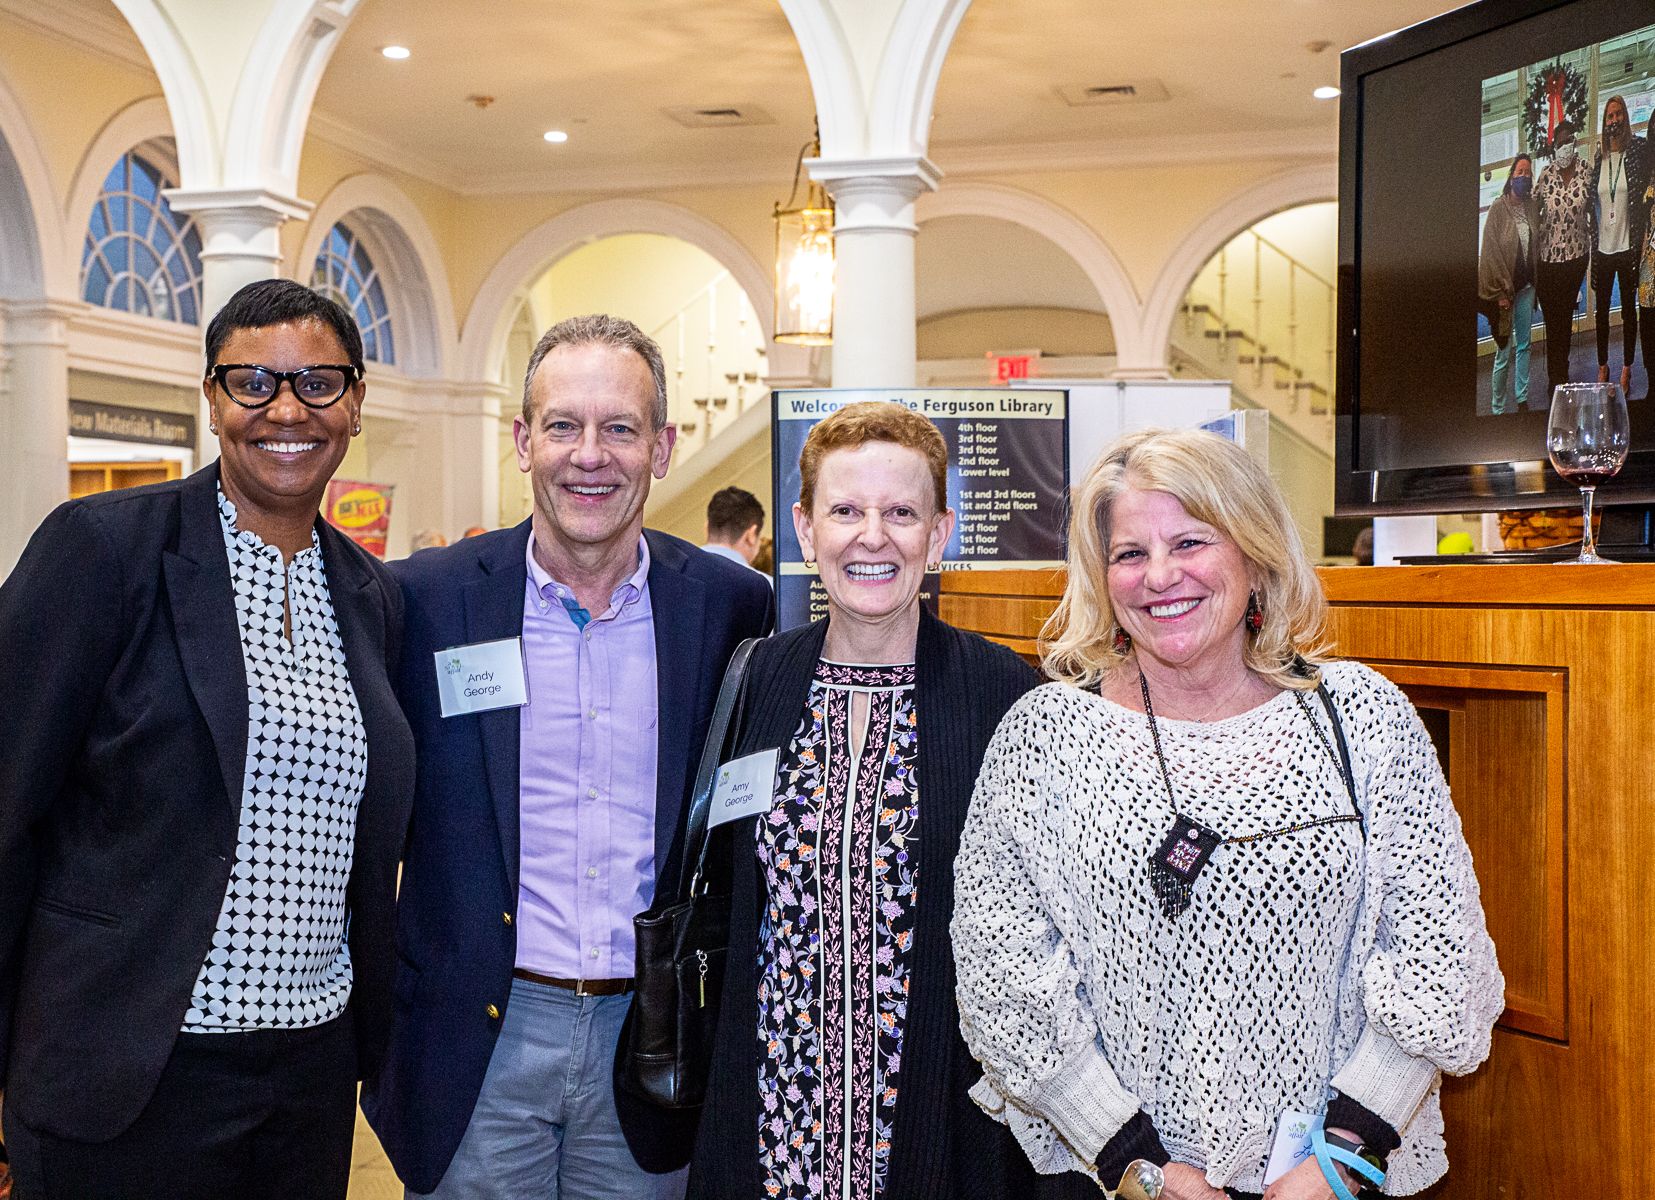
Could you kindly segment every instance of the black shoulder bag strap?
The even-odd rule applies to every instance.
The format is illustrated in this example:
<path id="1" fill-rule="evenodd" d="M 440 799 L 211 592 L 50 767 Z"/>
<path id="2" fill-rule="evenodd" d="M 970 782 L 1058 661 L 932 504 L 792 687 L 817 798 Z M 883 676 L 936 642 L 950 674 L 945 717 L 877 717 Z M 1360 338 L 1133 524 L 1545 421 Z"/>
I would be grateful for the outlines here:
<path id="1" fill-rule="evenodd" d="M 1339 713 L 1324 682 L 1318 682 L 1316 689 L 1317 695 L 1328 712 L 1338 753 L 1341 773 L 1351 801 L 1353 809 L 1361 823 L 1362 835 L 1366 839 L 1366 826 L 1365 817 L 1359 805 L 1347 741 Z"/>
<path id="2" fill-rule="evenodd" d="M 680 888 L 680 899 L 690 899 L 704 886 L 711 802 L 716 773 L 726 752 L 731 728 L 740 728 L 740 718 L 745 701 L 747 666 L 759 639 L 751 638 L 741 642 L 733 653 L 723 678 L 695 779 L 690 810 L 686 826 L 684 864 L 694 864 L 693 872 L 680 875 L 680 884 L 687 878 L 688 884 Z"/>

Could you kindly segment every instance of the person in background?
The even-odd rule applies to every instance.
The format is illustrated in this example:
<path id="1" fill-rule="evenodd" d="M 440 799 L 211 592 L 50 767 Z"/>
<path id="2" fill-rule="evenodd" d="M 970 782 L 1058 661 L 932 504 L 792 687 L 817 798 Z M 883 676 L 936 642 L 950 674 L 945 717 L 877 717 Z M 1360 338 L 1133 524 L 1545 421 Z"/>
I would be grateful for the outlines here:
<path id="1" fill-rule="evenodd" d="M 633 1120 L 611 1084 L 620 1032 L 633 998 L 634 916 L 651 905 L 658 869 L 682 835 L 688 795 L 726 663 L 740 641 L 768 633 L 775 613 L 771 590 L 754 573 L 642 525 L 651 479 L 665 477 L 677 431 L 667 419 L 665 372 L 659 347 L 630 320 L 587 315 L 553 325 L 531 353 L 514 434 L 520 470 L 531 477 L 534 508 L 525 522 L 393 563 L 409 607 L 407 650 L 396 685 L 419 746 L 413 820 L 398 902 L 398 1007 L 385 1069 L 364 1088 L 363 1108 L 410 1194 L 458 1198 L 578 1197 L 582 1200 L 666 1200 L 681 1195 L 693 1132 L 645 1110 Z M 443 711 L 438 670 L 480 675 L 480 704 Z M 504 663 L 471 667 L 479 643 L 505 644 Z M 485 688 L 522 684 L 528 702 L 493 703 Z"/>
<path id="2" fill-rule="evenodd" d="M 765 512 L 759 500 L 746 490 L 731 486 L 716 492 L 708 503 L 706 518 L 706 542 L 700 549 L 746 566 L 751 566 L 759 547 Z"/>
<path id="3" fill-rule="evenodd" d="M 1484 227 L 1479 264 L 1479 296 L 1490 316 L 1496 343 L 1491 382 L 1491 407 L 1493 414 L 1505 414 L 1509 399 L 1514 405 L 1512 411 L 1520 411 L 1528 398 L 1531 336 L 1533 320 L 1535 267 L 1540 238 L 1531 191 L 1532 159 L 1526 154 L 1519 154 L 1512 164 L 1500 196 L 1490 208 Z"/>
<path id="4" fill-rule="evenodd" d="M 411 541 L 410 552 L 445 547 L 448 543 L 447 538 L 437 529 L 425 529 L 416 534 Z"/>
<path id="5" fill-rule="evenodd" d="M 918 599 L 922 579 L 941 555 L 955 521 L 946 501 L 947 449 L 937 427 L 899 404 L 849 404 L 813 428 L 800 457 L 801 493 L 792 515 L 804 554 L 817 562 L 828 600 L 828 618 L 761 642 L 749 664 L 736 756 L 777 753 L 771 805 L 717 830 L 733 860 L 730 942 L 716 1043 L 689 1188 L 697 1200 L 943 1200 L 1093 1196 L 1096 1188 L 1081 1176 L 1040 1180 L 1010 1137 L 966 1097 L 977 1072 L 960 1036 L 948 925 L 954 902 L 952 865 L 977 765 L 998 718 L 1039 676 L 1008 650 L 940 622 Z"/>
<path id="6" fill-rule="evenodd" d="M 1650 377 L 1651 358 L 1655 351 L 1655 163 L 1651 163 L 1647 172 L 1648 178 L 1643 195 L 1644 219 L 1643 246 L 1639 272 L 1638 301 L 1642 348 L 1646 377 L 1645 400 L 1655 391 L 1655 378 Z M 1655 125 L 1655 117 L 1646 123 L 1644 143 L 1647 154 L 1655 154 L 1655 150 L 1649 149 L 1651 140 L 1651 127 Z"/>
<path id="7" fill-rule="evenodd" d="M 467 539 L 482 535 L 489 532 L 487 528 L 479 525 L 476 525 L 466 528 L 461 535 L 462 539 Z"/>
<path id="8" fill-rule="evenodd" d="M 1266 1184 L 1271 1147 L 1296 1112 L 1397 1196 L 1419 1193 L 1447 1170 L 1437 1092 L 1441 1073 L 1466 1073 L 1484 1061 L 1505 996 L 1469 850 L 1430 737 L 1403 692 L 1368 666 L 1324 657 L 1325 600 L 1279 489 L 1236 444 L 1204 431 L 1131 433 L 1106 450 L 1076 493 L 1065 594 L 1042 636 L 1050 683 L 1024 696 L 1005 716 L 987 752 L 956 862 L 954 940 L 963 1031 L 986 1074 L 972 1095 L 1014 1132 L 1041 1171 L 1093 1171 L 1105 1186 L 1149 1176 L 1164 1200 L 1323 1199 L 1360 1183 L 1342 1161 L 1317 1154 Z"/>
<path id="9" fill-rule="evenodd" d="M 761 539 L 751 565 L 756 570 L 768 577 L 772 576 L 774 572 L 774 540 L 769 534 Z"/>
<path id="10" fill-rule="evenodd" d="M 1588 172 L 1579 162 L 1576 126 L 1564 119 L 1553 129 L 1551 162 L 1541 171 L 1534 188 L 1536 213 L 1539 221 L 1540 241 L 1535 280 L 1536 295 L 1543 314 L 1546 336 L 1547 381 L 1550 388 L 1569 381 L 1569 366 L 1575 310 L 1590 257 L 1589 213 L 1593 194 Z"/>
<path id="11" fill-rule="evenodd" d="M 1619 382 L 1623 395 L 1629 390 L 1637 340 L 1638 318 L 1637 288 L 1648 215 L 1645 197 L 1651 181 L 1647 142 L 1632 134 L 1625 99 L 1617 95 L 1605 101 L 1602 119 L 1602 140 L 1592 173 L 1593 203 L 1590 210 L 1591 272 L 1596 301 L 1596 332 L 1599 381 L 1610 379 L 1610 322 L 1614 287 L 1618 286 L 1622 321 L 1622 363 Z"/>
<path id="12" fill-rule="evenodd" d="M 402 595 L 385 567 L 318 516 L 322 496 L 359 426 L 364 389 L 362 338 L 346 310 L 298 283 L 272 279 L 242 287 L 207 326 L 205 394 L 219 459 L 183 480 L 71 500 L 47 517 L 0 591 L 0 644 L 26 687 L 12 696 L 0 766 L 0 1086 L 18 1199 L 346 1197 L 358 1079 L 381 1063 L 392 1011 L 394 887 L 413 787 L 413 739 L 392 690 L 403 626 Z"/>
<path id="13" fill-rule="evenodd" d="M 1374 527 L 1370 524 L 1361 529 L 1354 540 L 1352 551 L 1355 566 L 1371 566 L 1374 562 Z"/>

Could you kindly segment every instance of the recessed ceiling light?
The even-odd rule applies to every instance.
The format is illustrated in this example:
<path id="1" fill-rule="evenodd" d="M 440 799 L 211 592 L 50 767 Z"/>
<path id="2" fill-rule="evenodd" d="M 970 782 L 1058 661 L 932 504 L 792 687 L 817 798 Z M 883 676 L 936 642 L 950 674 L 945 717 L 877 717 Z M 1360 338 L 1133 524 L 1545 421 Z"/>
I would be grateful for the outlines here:
<path id="1" fill-rule="evenodd" d="M 388 59 L 397 60 L 407 60 L 411 55 L 409 48 L 399 45 L 387 45 L 381 49 L 381 54 Z"/>
<path id="2" fill-rule="evenodd" d="M 1329 100 L 1337 98 L 1341 95 L 1341 90 L 1337 87 L 1324 85 L 1314 89 L 1312 94 L 1315 99 L 1322 100 Z"/>
<path id="3" fill-rule="evenodd" d="M 558 130 L 549 130 L 543 134 L 545 142 L 556 144 L 567 142 L 569 136 L 566 131 Z"/>

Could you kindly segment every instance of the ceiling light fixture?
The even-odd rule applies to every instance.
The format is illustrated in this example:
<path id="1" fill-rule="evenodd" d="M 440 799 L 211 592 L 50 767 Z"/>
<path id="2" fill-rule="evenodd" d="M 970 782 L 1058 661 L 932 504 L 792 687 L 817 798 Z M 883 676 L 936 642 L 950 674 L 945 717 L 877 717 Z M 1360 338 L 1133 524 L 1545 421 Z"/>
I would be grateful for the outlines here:
<path id="1" fill-rule="evenodd" d="M 776 203 L 773 214 L 776 225 L 775 290 L 775 338 L 776 342 L 815 345 L 832 345 L 835 253 L 834 238 L 835 210 L 831 199 L 821 183 L 810 179 L 802 205 L 796 201 L 805 158 L 820 156 L 819 132 L 802 147 L 797 160 L 792 190 L 785 204 Z"/>
<path id="2" fill-rule="evenodd" d="M 399 45 L 386 45 L 380 51 L 383 57 L 393 60 L 405 60 L 411 57 L 411 52 L 409 48 Z"/>
<path id="3" fill-rule="evenodd" d="M 544 140 L 549 143 L 556 144 L 567 142 L 569 136 L 567 132 L 560 130 L 548 130 L 543 135 Z"/>
<path id="4" fill-rule="evenodd" d="M 1325 85 L 1315 88 L 1312 94 L 1315 99 L 1320 100 L 1329 100 L 1338 98 L 1341 94 L 1341 90 L 1337 87 Z"/>

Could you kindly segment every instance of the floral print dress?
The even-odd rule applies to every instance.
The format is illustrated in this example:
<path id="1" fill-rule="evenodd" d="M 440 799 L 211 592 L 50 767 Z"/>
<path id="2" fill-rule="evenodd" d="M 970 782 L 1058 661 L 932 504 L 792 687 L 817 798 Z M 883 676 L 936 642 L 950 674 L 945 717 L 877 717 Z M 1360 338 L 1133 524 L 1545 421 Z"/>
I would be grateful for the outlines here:
<path id="1" fill-rule="evenodd" d="M 909 962 L 915 932 L 918 822 L 917 739 L 913 665 L 858 667 L 822 660 L 817 666 L 800 724 L 778 761 L 774 805 L 758 825 L 756 852 L 766 894 L 758 948 L 759 1152 L 766 1197 L 804 1200 L 822 1197 L 862 1200 L 882 1195 L 888 1168 L 909 989 Z M 865 727 L 854 721 L 853 701 L 866 696 Z"/>

